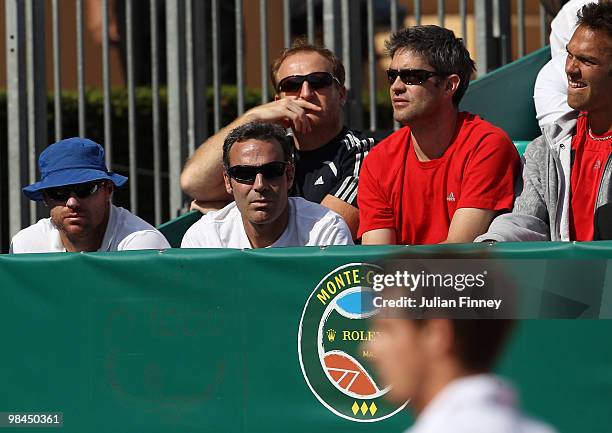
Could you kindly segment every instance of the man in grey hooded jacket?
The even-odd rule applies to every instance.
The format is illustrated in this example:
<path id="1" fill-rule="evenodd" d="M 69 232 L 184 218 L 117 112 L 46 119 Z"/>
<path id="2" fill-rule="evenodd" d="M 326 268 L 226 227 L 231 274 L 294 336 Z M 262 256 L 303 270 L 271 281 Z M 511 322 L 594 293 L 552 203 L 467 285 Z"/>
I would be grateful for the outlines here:
<path id="1" fill-rule="evenodd" d="M 612 1 L 605 1 L 584 6 L 578 14 L 578 28 L 567 46 L 568 56 L 565 69 L 568 77 L 568 104 L 576 111 L 566 114 L 556 122 L 543 128 L 542 135 L 531 143 L 525 152 L 522 182 L 518 189 L 513 211 L 496 218 L 486 233 L 478 237 L 475 241 L 547 241 L 593 240 L 593 217 L 596 209 L 612 201 L 612 190 L 610 186 L 612 168 Z"/>

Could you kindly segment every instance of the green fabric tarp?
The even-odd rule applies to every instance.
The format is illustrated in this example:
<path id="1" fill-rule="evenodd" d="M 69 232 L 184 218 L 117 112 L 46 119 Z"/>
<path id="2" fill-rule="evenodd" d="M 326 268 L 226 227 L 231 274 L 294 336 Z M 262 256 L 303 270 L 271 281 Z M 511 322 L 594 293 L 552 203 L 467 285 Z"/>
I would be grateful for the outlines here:
<path id="1" fill-rule="evenodd" d="M 3 355 L 0 364 L 0 411 L 63 411 L 65 432 L 313 432 L 400 432 L 411 423 L 408 414 L 399 414 L 378 423 L 359 423 L 339 418 L 323 406 L 309 390 L 302 375 L 297 354 L 297 327 L 307 298 L 322 278 L 335 267 L 354 262 L 374 262 L 397 253 L 427 256 L 446 251 L 473 257 L 486 251 L 490 258 L 530 260 L 584 260 L 585 273 L 591 261 L 612 259 L 612 243 L 585 244 L 549 244 L 467 245 L 456 247 L 355 247 L 299 248 L 257 251 L 219 250 L 178 250 L 97 254 L 53 254 L 0 256 L 0 278 Z M 606 433 L 610 431 L 612 392 L 612 320 L 527 320 L 520 323 L 497 369 L 519 386 L 525 411 L 548 421 L 564 432 Z M 606 283 L 595 297 L 599 304 L 578 317 L 612 316 L 610 285 Z M 589 289 L 581 276 L 574 287 L 577 300 Z M 538 267 L 533 267 L 528 278 L 538 280 Z"/>

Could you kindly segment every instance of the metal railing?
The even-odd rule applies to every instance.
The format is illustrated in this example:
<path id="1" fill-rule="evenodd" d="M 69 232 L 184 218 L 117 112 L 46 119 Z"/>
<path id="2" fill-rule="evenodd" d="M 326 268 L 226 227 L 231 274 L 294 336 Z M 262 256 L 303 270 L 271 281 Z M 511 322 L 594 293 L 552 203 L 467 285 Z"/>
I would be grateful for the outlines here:
<path id="1" fill-rule="evenodd" d="M 142 199 L 139 195 L 139 174 L 150 173 L 139 166 L 141 130 L 136 120 L 134 71 L 139 53 L 134 51 L 133 26 L 135 16 L 148 6 L 150 23 L 150 77 L 152 121 L 152 144 L 153 164 L 151 181 L 140 187 L 153 188 L 153 214 L 141 216 L 156 224 L 173 217 L 185 206 L 186 198 L 179 187 L 179 176 L 185 160 L 204 139 L 222 127 L 221 84 L 228 81 L 236 84 L 236 113 L 244 114 L 246 101 L 246 71 L 254 68 L 246 63 L 245 9 L 247 1 L 233 0 L 233 22 L 227 20 L 227 0 L 153 0 L 143 1 L 124 0 L 125 20 L 129 164 L 125 167 L 114 166 L 115 147 L 127 144 L 114 142 L 111 91 L 111 60 L 109 38 L 109 0 L 102 0 L 102 51 L 103 139 L 109 170 L 125 168 L 130 179 L 129 202 L 121 203 L 136 213 L 141 209 Z M 282 35 L 272 34 L 270 16 L 272 0 L 248 0 L 248 6 L 258 1 L 261 71 L 261 103 L 270 100 L 268 70 L 271 38 L 282 38 L 282 46 L 288 46 L 296 35 L 292 28 L 296 22 L 304 24 L 307 39 L 312 42 L 320 40 L 342 58 L 347 72 L 346 85 L 350 93 L 345 115 L 347 124 L 358 129 L 376 130 L 379 126 L 376 98 L 371 96 L 364 106 L 365 96 L 376 94 L 378 60 L 374 36 L 382 31 L 394 31 L 403 25 L 402 17 L 412 17 L 414 23 L 423 23 L 426 9 L 436 5 L 435 14 L 440 25 L 447 23 L 451 12 L 460 19 L 458 35 L 476 46 L 478 71 L 484 73 L 512 60 L 513 36 L 519 57 L 526 53 L 525 0 L 462 0 L 448 1 L 394 0 L 276 0 L 273 5 L 281 8 Z M 78 135 L 87 136 L 85 68 L 89 54 L 85 52 L 84 0 L 6 0 L 0 0 L 6 15 L 6 58 L 8 127 L 6 132 L 8 145 L 6 169 L 8 198 L 0 201 L 0 217 L 8 214 L 8 221 L 1 221 L 0 240 L 4 250 L 11 234 L 47 215 L 45 209 L 25 200 L 20 189 L 38 178 L 36 160 L 41 150 L 48 144 L 45 21 L 46 8 L 50 7 L 51 20 L 53 93 L 60 96 L 63 70 L 60 53 L 60 36 L 67 23 L 60 6 L 73 1 L 76 8 L 75 56 L 77 68 Z M 55 96 L 53 105 L 54 119 L 53 140 L 64 138 L 62 99 Z M 235 51 L 235 73 L 233 77 L 222 76 L 221 58 L 224 50 Z M 162 115 L 160 92 L 163 86 L 160 75 L 166 70 L 167 118 Z M 235 46 L 227 46 L 220 33 L 229 26 L 235 30 Z M 475 41 L 468 41 L 469 16 L 475 16 Z M 546 43 L 546 15 L 541 8 L 542 31 L 541 44 Z M 165 14 L 165 40 L 160 36 L 158 15 Z M 512 3 L 516 9 L 516 35 L 512 34 Z M 369 107 L 368 125 L 363 124 L 364 107 Z M 167 127 L 168 143 L 162 143 L 162 130 Z M 212 108 L 208 103 L 206 91 L 212 88 Z M 165 47 L 166 63 L 162 65 L 159 54 Z M 212 110 L 212 126 L 207 121 L 208 110 Z M 367 47 L 361 47 L 365 28 Z M 167 147 L 167 161 L 163 161 L 163 147 Z M 167 172 L 161 170 L 167 164 Z"/>

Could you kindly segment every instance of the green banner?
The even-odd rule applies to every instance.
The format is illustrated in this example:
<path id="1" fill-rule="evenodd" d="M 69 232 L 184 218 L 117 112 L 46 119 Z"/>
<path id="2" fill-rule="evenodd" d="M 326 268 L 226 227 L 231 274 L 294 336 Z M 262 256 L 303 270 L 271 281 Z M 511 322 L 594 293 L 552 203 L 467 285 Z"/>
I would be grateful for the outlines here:
<path id="1" fill-rule="evenodd" d="M 482 258 L 483 253 L 496 259 L 583 260 L 587 270 L 593 261 L 598 263 L 600 286 L 592 288 L 576 277 L 575 296 L 589 306 L 575 311 L 577 317 L 611 317 L 612 297 L 605 264 L 612 256 L 611 243 L 571 244 L 541 244 L 441 247 L 347 247 L 282 249 L 259 251 L 215 250 L 180 250 L 91 254 L 53 254 L 0 256 L 0 305 L 2 353 L 0 364 L 0 412 L 31 413 L 61 413 L 65 432 L 332 432 L 402 432 L 411 423 L 407 410 L 388 406 L 382 397 L 385 387 L 368 374 L 367 360 L 361 364 L 363 381 L 344 385 L 334 374 L 334 365 L 359 358 L 359 346 L 340 351 L 337 340 L 344 335 L 355 341 L 369 337 L 351 314 L 351 292 L 372 265 L 397 254 L 427 257 L 440 253 Z M 608 433 L 612 424 L 612 320 L 530 320 L 520 322 L 497 370 L 513 381 L 520 391 L 525 411 L 554 425 L 562 432 Z M 561 279 L 562 271 L 535 268 L 529 271 L 530 280 Z M 317 297 L 325 287 L 328 294 L 343 298 L 342 311 L 331 310 Z M 309 345 L 303 361 L 299 342 Z M 325 361 L 317 365 L 317 352 L 325 354 Z M 297 336 L 309 325 L 302 342 Z M 338 386 L 325 382 L 329 376 Z M 316 339 L 318 329 L 325 340 Z M 326 356 L 336 350 L 338 357 Z"/>

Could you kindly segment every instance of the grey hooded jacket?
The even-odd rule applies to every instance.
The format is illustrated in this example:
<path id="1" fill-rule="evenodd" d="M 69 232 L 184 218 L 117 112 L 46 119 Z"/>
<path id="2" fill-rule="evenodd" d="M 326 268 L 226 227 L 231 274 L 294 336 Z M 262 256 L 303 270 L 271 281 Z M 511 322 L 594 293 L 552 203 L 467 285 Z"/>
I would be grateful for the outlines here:
<path id="1" fill-rule="evenodd" d="M 543 127 L 542 135 L 529 144 L 522 159 L 523 163 L 522 181 L 518 186 L 513 212 L 497 216 L 486 233 L 476 238 L 475 243 L 488 240 L 513 242 L 524 241 L 569 241 L 570 187 L 571 151 L 571 142 L 577 122 L 577 112 L 571 112 L 562 117 L 554 123 Z M 596 201 L 595 209 L 611 201 L 610 181 L 612 173 L 612 160 L 608 158 L 604 170 Z"/>

